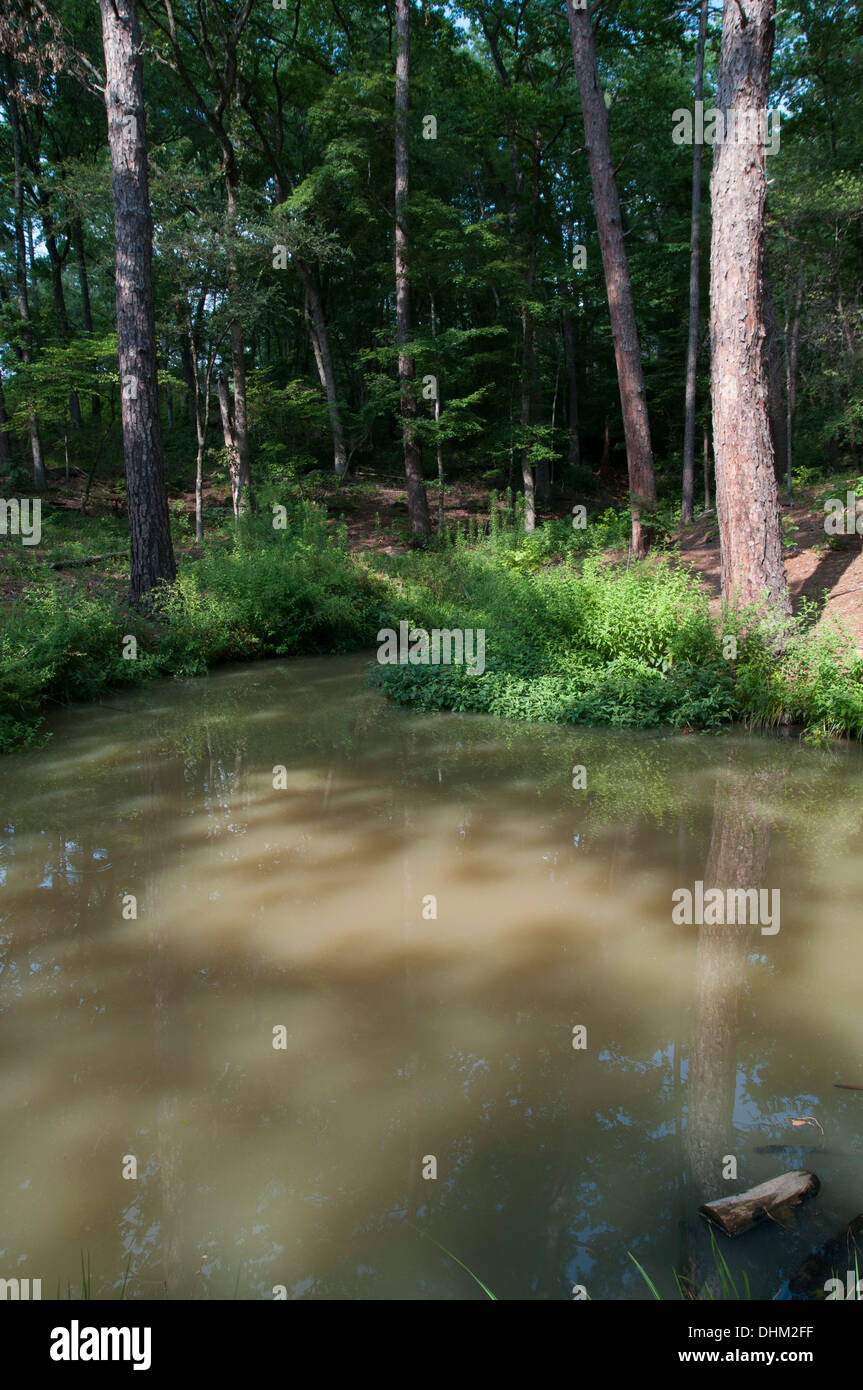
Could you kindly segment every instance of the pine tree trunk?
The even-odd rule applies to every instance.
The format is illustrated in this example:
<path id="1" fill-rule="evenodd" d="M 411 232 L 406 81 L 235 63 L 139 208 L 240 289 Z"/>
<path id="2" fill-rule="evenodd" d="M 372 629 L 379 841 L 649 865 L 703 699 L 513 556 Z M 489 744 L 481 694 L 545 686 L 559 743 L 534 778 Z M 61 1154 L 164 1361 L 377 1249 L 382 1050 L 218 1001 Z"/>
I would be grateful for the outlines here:
<path id="1" fill-rule="evenodd" d="M 582 106 L 586 146 L 594 197 L 594 203 L 608 298 L 626 443 L 632 518 L 632 549 L 636 558 L 644 555 L 649 545 L 649 525 L 642 522 L 642 513 L 656 508 L 656 493 L 649 425 L 636 321 L 615 176 L 611 158 L 607 109 L 598 76 L 591 16 L 587 10 L 574 10 L 573 0 L 566 0 L 575 72 Z"/>
<path id="2" fill-rule="evenodd" d="M 409 0 L 395 0 L 396 34 L 395 143 L 395 261 L 398 368 L 405 473 L 410 530 L 414 540 L 427 540 L 431 529 L 427 498 L 423 480 L 422 455 L 415 427 L 417 404 L 413 388 L 416 362 L 407 350 L 413 331 L 409 277 L 409 245 L 406 208 L 409 191 L 409 153 L 408 130 L 410 51 L 410 23 Z"/>
<path id="3" fill-rule="evenodd" d="M 730 108 L 735 111 L 735 135 L 746 136 L 715 143 L 712 174 L 711 317 L 713 436 L 723 598 L 738 605 L 763 604 L 779 615 L 791 614 L 782 554 L 780 516 L 768 412 L 764 362 L 763 260 L 766 187 L 766 147 L 757 139 L 758 114 L 767 110 L 770 65 L 774 38 L 774 0 L 725 0 L 716 103 L 726 119 Z"/>
<path id="4" fill-rule="evenodd" d="M 693 178 L 691 210 L 689 317 L 686 368 L 681 522 L 686 525 L 693 519 L 697 359 L 700 293 L 700 225 L 701 185 L 703 143 L 695 140 L 693 147 Z M 702 101 L 705 40 L 708 12 L 708 0 L 701 0 L 694 86 L 694 101 Z"/>
<path id="5" fill-rule="evenodd" d="M 787 455 L 787 421 L 782 364 L 782 350 L 780 333 L 774 300 L 769 292 L 765 292 L 764 307 L 765 336 L 764 349 L 771 437 L 774 455 L 774 466 L 778 484 L 783 479 Z"/>
<path id="6" fill-rule="evenodd" d="M 105 95 L 111 158 L 115 238 L 116 307 L 119 367 L 122 389 L 122 428 L 130 534 L 130 604 L 149 606 L 151 590 L 162 581 L 172 582 L 177 572 L 171 540 L 160 428 L 152 273 L 152 224 L 148 186 L 146 120 L 143 93 L 141 39 L 136 0 L 100 0 L 106 79 Z"/>
<path id="7" fill-rule="evenodd" d="M 347 471 L 347 458 L 344 435 L 338 404 L 338 398 L 328 332 L 317 274 L 313 268 L 295 257 L 295 262 L 306 293 L 311 322 L 311 336 L 320 380 L 326 394 L 333 442 L 334 468 L 336 475 L 343 478 Z"/>

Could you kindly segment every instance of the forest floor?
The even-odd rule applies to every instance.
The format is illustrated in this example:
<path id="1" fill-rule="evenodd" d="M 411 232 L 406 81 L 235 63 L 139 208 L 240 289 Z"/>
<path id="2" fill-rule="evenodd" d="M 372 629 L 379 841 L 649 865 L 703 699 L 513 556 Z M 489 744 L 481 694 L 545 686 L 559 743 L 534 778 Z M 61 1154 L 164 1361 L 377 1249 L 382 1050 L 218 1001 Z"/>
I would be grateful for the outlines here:
<path id="1" fill-rule="evenodd" d="M 856 648 L 863 652 L 863 542 L 856 536 L 833 538 L 828 547 L 820 500 L 831 487 L 825 482 L 799 492 L 791 502 L 781 497 L 786 571 L 795 612 L 804 600 L 826 599 L 820 622 L 838 618 L 851 635 Z M 302 484 L 304 493 L 327 506 L 330 522 L 344 525 L 352 552 L 398 554 L 407 551 L 409 536 L 406 500 L 401 478 L 361 473 L 339 487 L 326 474 L 313 474 Z M 720 612 L 720 554 L 716 513 L 710 510 L 668 536 L 665 548 L 697 571 L 710 598 L 713 615 Z M 447 486 L 445 512 L 447 525 L 488 520 L 488 489 L 464 482 L 455 482 Z M 53 569 L 59 583 L 87 589 L 124 588 L 121 565 L 66 567 L 61 561 Z M 81 517 L 80 538 L 107 519 L 121 520 L 125 511 L 123 497 L 108 483 L 93 488 L 87 517 Z M 609 494 L 601 500 L 562 493 L 543 517 L 568 517 L 575 502 L 585 502 L 589 515 L 626 500 Z M 73 514 L 80 511 L 80 489 L 57 474 L 48 478 L 50 503 Z M 10 601 L 27 585 L 26 577 L 13 571 L 0 579 L 0 600 Z M 194 559 L 198 550 L 191 535 L 174 536 L 178 560 Z M 217 487 L 205 489 L 205 507 L 226 509 L 230 502 Z M 179 492 L 171 495 L 172 509 L 182 503 L 193 521 L 194 494 Z M 430 486 L 428 494 L 433 526 L 437 526 L 438 492 Z M 34 562 L 49 556 L 37 546 L 29 552 Z M 837 480 L 833 492 L 843 498 L 845 484 Z M 94 534 L 93 553 L 107 548 Z M 608 552 L 608 559 L 626 559 L 622 552 Z"/>
<path id="2" fill-rule="evenodd" d="M 789 538 L 783 547 L 787 576 L 795 613 L 805 600 L 819 600 L 828 595 L 820 622 L 839 619 L 850 634 L 857 649 L 863 652 L 863 543 L 859 537 L 835 537 L 828 547 L 820 501 L 830 486 L 823 483 L 800 491 L 793 501 L 780 497 L 784 534 Z M 350 549 L 398 552 L 407 549 L 407 512 L 403 488 L 394 477 L 391 487 L 380 483 L 375 488 L 345 489 L 326 495 L 332 515 L 340 517 L 347 529 Z M 703 512 L 690 526 L 676 529 L 668 538 L 667 548 L 698 572 L 711 601 L 711 613 L 717 617 L 721 609 L 720 550 L 716 512 Z M 488 514 L 487 491 L 458 482 L 447 488 L 446 522 L 464 524 L 471 518 L 485 519 Z M 562 496 L 546 515 L 568 517 L 575 502 L 586 502 L 589 513 L 614 501 L 621 506 L 626 498 L 610 498 L 600 503 L 576 495 Z M 437 492 L 428 495 L 434 523 L 437 517 Z M 844 498 L 844 483 L 837 482 L 834 495 Z M 626 558 L 615 552 L 608 552 L 608 559 Z"/>

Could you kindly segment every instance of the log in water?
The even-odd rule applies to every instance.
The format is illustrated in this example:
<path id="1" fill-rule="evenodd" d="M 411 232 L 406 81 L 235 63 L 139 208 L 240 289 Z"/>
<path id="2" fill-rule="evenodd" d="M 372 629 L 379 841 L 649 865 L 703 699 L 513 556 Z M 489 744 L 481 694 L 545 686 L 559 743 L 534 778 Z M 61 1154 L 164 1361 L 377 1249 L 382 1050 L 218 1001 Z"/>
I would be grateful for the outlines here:
<path id="1" fill-rule="evenodd" d="M 821 1186 L 816 1174 L 806 1171 L 790 1171 L 739 1194 L 702 1205 L 698 1212 L 731 1237 L 744 1233 L 764 1218 L 768 1218 L 787 1228 L 793 1226 L 793 1209 L 809 1196 L 815 1196 Z"/>

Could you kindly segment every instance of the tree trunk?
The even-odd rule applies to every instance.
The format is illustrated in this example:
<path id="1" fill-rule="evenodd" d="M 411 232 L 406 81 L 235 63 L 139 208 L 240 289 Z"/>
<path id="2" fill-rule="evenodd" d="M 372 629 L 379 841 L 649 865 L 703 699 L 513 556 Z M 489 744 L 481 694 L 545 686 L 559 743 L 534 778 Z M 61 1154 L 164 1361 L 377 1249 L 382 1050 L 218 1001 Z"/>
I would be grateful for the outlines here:
<path id="1" fill-rule="evenodd" d="M 591 16 L 587 10 L 575 10 L 573 0 L 566 0 L 575 72 L 580 94 L 597 224 L 604 269 L 615 352 L 626 443 L 632 516 L 632 546 L 635 557 L 643 557 L 649 545 L 649 528 L 642 523 L 642 512 L 655 510 L 656 493 L 649 425 L 636 321 L 621 220 L 620 206 L 611 157 L 607 110 L 597 71 Z"/>
<path id="2" fill-rule="evenodd" d="M 27 278 L 27 257 L 24 208 L 23 159 L 20 121 L 16 100 L 10 95 L 14 85 L 10 59 L 6 56 L 4 65 L 6 106 L 12 138 L 14 166 L 14 184 L 13 188 L 16 279 L 18 310 L 22 325 L 21 360 L 28 365 L 33 361 L 33 335 L 30 312 Z M 47 483 L 38 424 L 34 406 L 28 403 L 27 419 L 32 461 L 34 490 L 43 491 Z"/>
<path id="3" fill-rule="evenodd" d="M 693 520 L 697 359 L 700 293 L 700 225 L 701 183 L 703 143 L 695 140 L 693 147 L 693 180 L 691 210 L 689 317 L 686 369 L 681 522 L 685 525 Z M 701 0 L 697 46 L 694 97 L 696 103 L 702 100 L 705 40 L 708 12 L 708 0 Z"/>
<path id="4" fill-rule="evenodd" d="M 780 343 L 780 333 L 774 300 L 770 293 L 766 291 L 764 303 L 765 341 L 764 349 L 771 437 L 774 455 L 774 465 L 778 484 L 783 477 L 787 458 L 787 422 L 782 365 L 782 347 Z"/>
<path id="5" fill-rule="evenodd" d="M 224 443 L 227 454 L 234 515 L 239 517 L 240 489 L 240 465 L 234 421 L 232 416 L 227 385 L 224 376 L 221 372 L 217 379 L 217 389 Z"/>
<path id="6" fill-rule="evenodd" d="M 434 416 L 437 429 L 436 436 L 436 452 L 438 487 L 438 538 L 443 538 L 446 526 L 445 515 L 445 476 L 441 436 L 439 431 L 440 419 L 441 363 L 436 347 L 436 357 L 435 361 L 437 381 L 434 402 Z M 435 302 L 433 295 L 430 291 L 430 315 L 432 336 L 436 346 L 437 334 Z"/>
<path id="7" fill-rule="evenodd" d="M 523 434 L 522 461 L 522 474 L 525 493 L 525 532 L 534 531 L 536 522 L 536 501 L 547 502 L 549 494 L 548 463 L 544 460 L 536 464 L 534 473 L 530 457 L 529 428 L 531 423 L 536 366 L 536 323 L 529 305 L 526 301 L 522 309 L 523 347 L 521 397 L 521 423 Z M 535 126 L 531 171 L 529 218 L 528 271 L 526 286 L 526 298 L 532 298 L 536 279 L 537 239 L 537 219 L 539 199 L 539 181 L 541 162 L 541 133 Z"/>
<path id="8" fill-rule="evenodd" d="M 610 491 L 614 488 L 614 476 L 611 462 L 609 417 L 607 414 L 604 421 L 603 446 L 598 475 L 601 483 Z"/>
<path id="9" fill-rule="evenodd" d="M 766 170 L 765 146 L 758 139 L 759 114 L 767 110 L 769 73 L 774 39 L 774 0 L 725 0 L 716 103 L 726 120 L 730 109 L 736 114 L 735 139 L 715 143 L 712 174 L 711 319 L 713 432 L 717 507 L 720 534 L 722 594 L 727 601 L 743 605 L 767 603 L 769 610 L 787 617 L 791 612 L 783 564 L 779 507 L 768 414 L 764 364 L 763 265 Z"/>
<path id="10" fill-rule="evenodd" d="M 709 475 L 709 426 L 705 421 L 703 433 L 703 469 L 704 485 L 705 511 L 709 511 L 711 507 L 711 499 Z"/>
<path id="11" fill-rule="evenodd" d="M 805 271 L 801 268 L 798 275 L 790 332 L 790 342 L 786 315 L 786 332 L 785 336 L 786 356 L 786 481 L 789 498 L 792 492 L 793 428 L 796 409 L 797 378 L 800 322 L 805 280 Z"/>
<path id="12" fill-rule="evenodd" d="M 39 287 L 33 236 L 33 227 L 32 218 L 27 217 L 26 222 L 26 242 L 28 253 L 32 304 L 38 316 L 40 303 Z"/>
<path id="13" fill-rule="evenodd" d="M 570 468 L 578 468 L 581 462 L 578 413 L 578 391 L 576 375 L 576 362 L 575 331 L 571 314 L 568 308 L 563 309 L 563 333 L 568 402 L 569 430 L 569 440 L 568 463 Z"/>
<path id="14" fill-rule="evenodd" d="M 687 1093 L 686 1149 L 693 1181 L 687 1187 L 693 1208 L 710 1200 L 723 1184 L 724 1155 L 733 1151 L 735 1091 L 740 1043 L 738 1015 L 751 971 L 748 957 L 762 939 L 751 925 L 706 923 L 698 926 Z M 765 809 L 783 792 L 774 773 L 743 769 L 732 755 L 716 772 L 710 845 L 703 880 L 705 889 L 760 888 L 766 883 L 773 821 Z M 716 1282 L 716 1273 L 706 1230 L 694 1229 L 694 1274 L 697 1289 Z"/>
<path id="15" fill-rule="evenodd" d="M 525 303 L 522 308 L 522 325 L 523 343 L 521 373 L 521 398 L 520 421 L 522 434 L 521 469 L 525 502 L 524 521 L 525 533 L 534 532 L 536 522 L 535 480 L 531 463 L 527 432 L 530 422 L 531 386 L 535 327 L 533 317 Z"/>
<path id="16" fill-rule="evenodd" d="M 72 225 L 72 234 L 78 263 L 79 283 L 82 305 L 83 325 L 87 333 L 93 333 L 93 323 L 83 230 L 80 220 L 76 219 Z"/>
<path id="17" fill-rule="evenodd" d="M 130 534 L 130 604 L 149 606 L 151 590 L 162 581 L 172 582 L 177 572 L 171 539 L 160 430 L 152 274 L 152 222 L 149 197 L 140 29 L 136 0 L 100 0 L 106 79 L 105 95 L 111 158 L 115 240 L 116 307 L 124 455 Z"/>
<path id="18" fill-rule="evenodd" d="M 237 517 L 246 511 L 251 501 L 250 462 L 248 435 L 247 400 L 243 326 L 239 317 L 231 320 L 231 347 L 234 411 L 234 433 L 237 451 L 238 469 L 236 509 Z"/>
<path id="19" fill-rule="evenodd" d="M 414 358 L 407 350 L 413 331 L 409 277 L 409 245 L 407 221 L 407 202 L 409 191 L 409 153 L 408 130 L 410 50 L 410 23 L 409 0 L 395 0 L 396 28 L 395 149 L 395 261 L 398 368 L 405 473 L 410 529 L 414 540 L 427 540 L 431 530 L 427 498 L 423 480 L 422 457 L 415 426 L 417 405 L 413 389 L 415 370 Z"/>
<path id="20" fill-rule="evenodd" d="M 232 317 L 230 331 L 233 392 L 232 428 L 236 474 L 232 473 L 232 487 L 235 516 L 239 517 L 247 508 L 251 500 L 249 446 L 248 437 L 244 339 L 242 322 L 239 317 Z M 227 197 L 229 229 L 228 234 L 231 241 L 229 260 L 229 298 L 233 298 L 236 292 L 237 275 L 235 250 L 233 244 L 237 229 L 237 194 L 239 182 L 239 172 L 232 149 L 223 150 L 223 168 Z"/>
<path id="21" fill-rule="evenodd" d="M 69 325 L 62 276 L 62 262 L 53 229 L 53 221 L 48 206 L 48 198 L 42 189 L 38 188 L 37 193 L 42 210 L 42 223 L 43 235 L 49 255 L 49 261 L 51 269 L 52 296 L 62 341 L 67 342 L 70 336 Z"/>
<path id="22" fill-rule="evenodd" d="M 841 345 L 844 344 L 849 357 L 853 361 L 855 354 L 854 340 L 850 332 L 843 302 L 839 231 L 838 217 L 835 221 L 834 246 L 834 266 L 836 297 L 836 306 L 840 331 L 840 347 L 837 378 L 841 380 Z M 852 466 L 855 475 L 860 473 L 854 414 L 848 413 L 849 448 Z"/>
<path id="23" fill-rule="evenodd" d="M 2 375 L 0 375 L 0 475 L 4 476 L 8 475 L 11 469 L 11 450 L 7 426 L 8 419 L 2 381 Z"/>
<path id="24" fill-rule="evenodd" d="M 195 405 L 196 393 L 195 368 L 192 362 L 192 352 L 190 346 L 190 331 L 187 320 L 188 306 L 184 306 L 179 298 L 175 298 L 174 305 L 175 316 L 182 329 L 182 335 L 180 339 L 180 352 L 183 375 L 186 386 L 186 400 L 189 422 L 194 425 L 196 420 Z"/>
<path id="25" fill-rule="evenodd" d="M 347 471 L 347 458 L 344 435 L 339 409 L 335 378 L 327 328 L 317 274 L 313 268 L 295 257 L 295 262 L 306 293 L 311 322 L 311 336 L 320 380 L 326 394 L 333 441 L 334 459 L 334 469 L 338 477 L 344 477 Z"/>
<path id="26" fill-rule="evenodd" d="M 195 508 L 195 530 L 196 542 L 200 545 L 203 540 L 203 465 L 209 421 L 210 403 L 210 381 L 213 362 L 211 357 L 207 363 L 202 388 L 198 364 L 197 346 L 190 314 L 188 322 L 188 339 L 186 344 L 193 378 L 196 439 Z M 227 407 L 227 388 L 224 389 L 225 407 Z M 220 411 L 222 408 L 222 396 L 220 391 Z"/>

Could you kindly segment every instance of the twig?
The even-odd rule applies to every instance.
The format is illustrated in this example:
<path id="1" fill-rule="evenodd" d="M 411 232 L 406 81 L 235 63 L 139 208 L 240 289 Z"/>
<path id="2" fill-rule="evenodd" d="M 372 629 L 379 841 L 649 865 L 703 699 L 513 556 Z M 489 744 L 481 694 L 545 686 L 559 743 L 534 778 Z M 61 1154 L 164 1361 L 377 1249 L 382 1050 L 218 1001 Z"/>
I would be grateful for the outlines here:
<path id="1" fill-rule="evenodd" d="M 843 590 L 841 590 L 827 596 L 827 601 L 830 601 L 835 598 L 851 592 L 863 589 L 863 584 L 860 585 L 852 586 Z"/>

